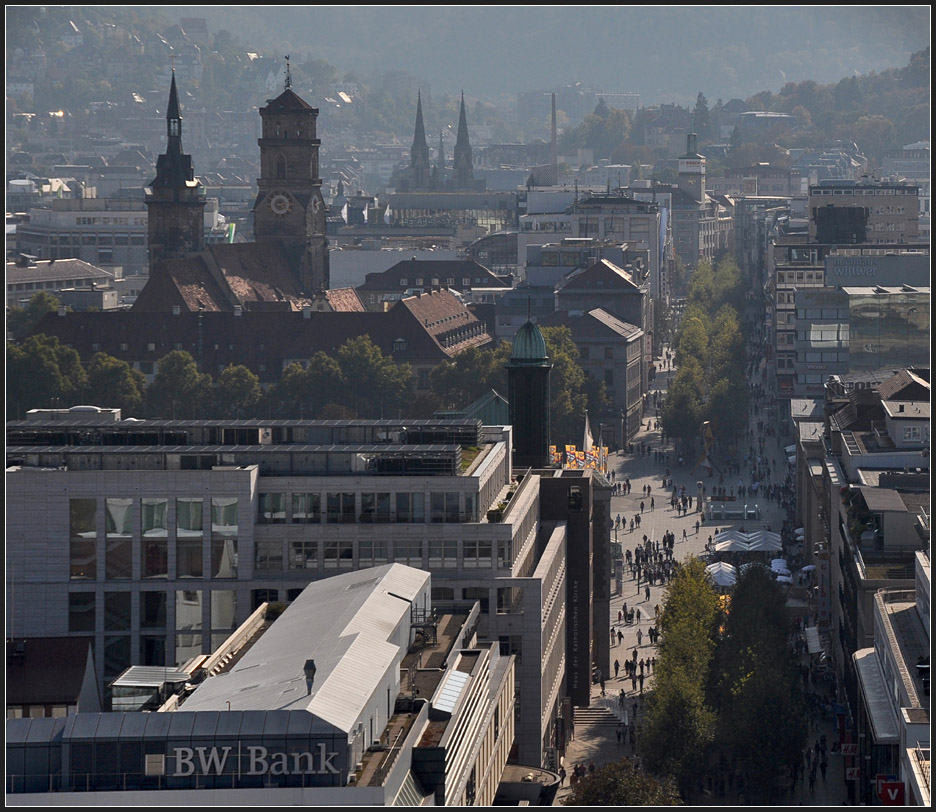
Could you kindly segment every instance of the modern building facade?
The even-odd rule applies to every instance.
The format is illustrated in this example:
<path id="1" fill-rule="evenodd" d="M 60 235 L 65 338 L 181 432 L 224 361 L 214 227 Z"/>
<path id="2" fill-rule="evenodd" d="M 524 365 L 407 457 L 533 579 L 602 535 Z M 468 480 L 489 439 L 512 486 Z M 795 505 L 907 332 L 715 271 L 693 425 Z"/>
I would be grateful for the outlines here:
<path id="1" fill-rule="evenodd" d="M 500 655 L 498 645 L 477 641 L 478 605 L 466 602 L 441 607 L 431 601 L 431 575 L 396 563 L 312 583 L 230 666 L 198 683 L 194 690 L 155 713 L 80 714 L 58 725 L 15 723 L 7 728 L 7 802 L 29 804 L 52 801 L 80 805 L 215 803 L 229 805 L 493 805 L 514 736 L 513 657 Z"/>
<path id="2" fill-rule="evenodd" d="M 518 656 L 518 760 L 539 766 L 554 736 L 564 678 L 566 527 L 540 532 L 540 476 L 513 471 L 509 427 L 482 429 L 479 421 L 127 421 L 66 411 L 7 424 L 7 588 L 18 596 L 6 622 L 20 636 L 76 636 L 93 640 L 100 682 L 105 684 L 131 664 L 173 666 L 214 649 L 263 601 L 291 601 L 313 580 L 394 562 L 432 571 L 436 600 L 478 599 L 483 611 L 478 634 Z"/>

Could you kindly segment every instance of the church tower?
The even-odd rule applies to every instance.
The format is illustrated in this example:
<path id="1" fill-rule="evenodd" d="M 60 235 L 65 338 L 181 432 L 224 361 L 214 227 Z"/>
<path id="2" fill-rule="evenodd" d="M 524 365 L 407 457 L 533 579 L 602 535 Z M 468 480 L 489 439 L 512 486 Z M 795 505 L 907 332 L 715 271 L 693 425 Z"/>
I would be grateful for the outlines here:
<path id="1" fill-rule="evenodd" d="M 474 190 L 473 165 L 471 149 L 469 142 L 468 131 L 465 108 L 464 93 L 462 92 L 458 127 L 453 159 L 454 171 L 454 185 L 456 190 L 461 191 Z"/>
<path id="2" fill-rule="evenodd" d="M 513 467 L 518 468 L 545 468 L 550 464 L 549 451 L 550 421 L 549 417 L 550 395 L 549 378 L 552 366 L 548 357 L 544 338 L 540 330 L 532 321 L 528 321 L 518 331 L 514 338 L 511 356 L 506 366 L 508 379 L 509 418 L 513 434 Z"/>
<path id="3" fill-rule="evenodd" d="M 421 93 L 418 93 L 416 119 L 414 138 L 411 150 L 411 161 L 410 165 L 411 175 L 409 187 L 410 191 L 423 191 L 429 188 L 431 173 L 429 151 L 425 130 L 421 102 Z"/>
<path id="4" fill-rule="evenodd" d="M 261 108 L 262 134 L 259 140 L 261 176 L 258 180 L 258 192 L 254 207 L 254 230 L 256 243 L 279 243 L 287 249 L 299 286 L 307 296 L 313 296 L 329 288 L 329 263 L 326 233 L 326 209 L 322 195 L 319 173 L 319 155 L 320 141 L 316 136 L 318 109 L 312 107 L 292 91 L 288 62 L 285 91 Z"/>
<path id="5" fill-rule="evenodd" d="M 697 135 L 690 132 L 687 136 L 687 154 L 679 158 L 678 181 L 678 187 L 698 203 L 703 202 L 705 195 L 706 166 L 705 157 L 697 153 Z"/>
<path id="6" fill-rule="evenodd" d="M 204 228 L 205 188 L 195 179 L 193 163 L 190 155 L 183 153 L 181 141 L 182 121 L 175 77 L 173 70 L 167 113 L 167 151 L 158 157 L 155 178 L 145 190 L 145 202 L 147 207 L 149 263 L 151 275 L 162 259 L 205 250 Z"/>

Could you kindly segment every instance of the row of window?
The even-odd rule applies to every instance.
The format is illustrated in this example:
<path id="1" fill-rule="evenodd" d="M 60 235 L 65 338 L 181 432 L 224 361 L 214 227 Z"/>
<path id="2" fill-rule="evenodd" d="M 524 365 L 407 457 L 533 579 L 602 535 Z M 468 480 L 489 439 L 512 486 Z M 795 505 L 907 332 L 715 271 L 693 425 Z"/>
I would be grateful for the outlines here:
<path id="1" fill-rule="evenodd" d="M 103 546 L 103 574 L 105 580 L 168 579 L 173 569 L 170 565 L 170 551 L 174 554 L 174 578 L 205 578 L 205 560 L 209 563 L 208 577 L 215 579 L 230 579 L 238 577 L 238 539 L 212 537 L 206 554 L 202 538 L 179 538 L 172 542 L 168 539 L 153 538 L 136 541 L 130 538 L 108 537 Z M 95 539 L 72 538 L 69 545 L 70 580 L 98 580 L 100 575 L 99 544 Z M 134 548 L 139 548 L 139 562 L 134 563 Z"/>
<path id="2" fill-rule="evenodd" d="M 477 521 L 477 499 L 474 493 L 464 493 L 464 506 L 462 510 L 459 492 L 431 492 L 427 498 L 424 492 L 388 492 L 366 493 L 343 492 L 331 493 L 295 493 L 272 492 L 258 494 L 258 524 L 298 523 L 302 524 L 335 523 L 457 523 Z"/>
<path id="3" fill-rule="evenodd" d="M 297 539 L 286 541 L 279 539 L 255 541 L 254 569 L 257 574 L 282 573 L 288 570 L 321 570 L 340 569 L 353 570 L 392 563 L 400 563 L 417 568 L 489 569 L 493 566 L 494 544 L 491 539 L 465 539 L 461 541 L 461 556 L 459 556 L 459 541 L 452 539 L 396 539 L 392 541 L 385 539 L 331 540 Z M 503 540 L 498 543 L 496 551 L 498 568 L 505 569 L 511 566 L 511 541 Z"/>

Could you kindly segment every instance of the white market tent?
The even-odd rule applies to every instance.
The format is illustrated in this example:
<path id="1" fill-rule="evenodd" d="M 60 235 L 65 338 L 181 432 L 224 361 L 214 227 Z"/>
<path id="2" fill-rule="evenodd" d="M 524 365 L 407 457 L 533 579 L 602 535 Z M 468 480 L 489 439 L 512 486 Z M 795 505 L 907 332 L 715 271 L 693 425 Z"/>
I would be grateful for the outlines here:
<path id="1" fill-rule="evenodd" d="M 716 562 L 706 567 L 706 572 L 712 581 L 718 586 L 730 586 L 735 584 L 737 579 L 737 571 L 735 567 L 725 562 Z"/>

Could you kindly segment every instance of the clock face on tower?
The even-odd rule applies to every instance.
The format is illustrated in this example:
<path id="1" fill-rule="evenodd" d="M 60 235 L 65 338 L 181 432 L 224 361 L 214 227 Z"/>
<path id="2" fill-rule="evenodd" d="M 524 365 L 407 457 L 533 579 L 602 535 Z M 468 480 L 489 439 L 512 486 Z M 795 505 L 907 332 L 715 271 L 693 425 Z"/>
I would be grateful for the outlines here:
<path id="1" fill-rule="evenodd" d="M 271 211 L 276 215 L 286 215 L 290 210 L 292 205 L 289 197 L 283 193 L 279 192 L 273 194 L 269 199 L 269 206 Z"/>

